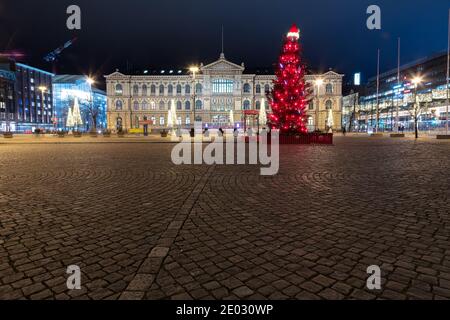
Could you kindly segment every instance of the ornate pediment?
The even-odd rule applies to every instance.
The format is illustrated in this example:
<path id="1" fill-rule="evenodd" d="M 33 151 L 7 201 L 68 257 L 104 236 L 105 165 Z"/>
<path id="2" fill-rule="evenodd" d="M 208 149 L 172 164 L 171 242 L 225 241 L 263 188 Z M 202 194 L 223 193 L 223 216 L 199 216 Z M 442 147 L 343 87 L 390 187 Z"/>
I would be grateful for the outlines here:
<path id="1" fill-rule="evenodd" d="M 244 66 L 241 66 L 233 63 L 225 59 L 224 55 L 222 53 L 220 57 L 217 61 L 201 67 L 201 72 L 205 74 L 224 73 L 241 73 L 245 70 Z"/>

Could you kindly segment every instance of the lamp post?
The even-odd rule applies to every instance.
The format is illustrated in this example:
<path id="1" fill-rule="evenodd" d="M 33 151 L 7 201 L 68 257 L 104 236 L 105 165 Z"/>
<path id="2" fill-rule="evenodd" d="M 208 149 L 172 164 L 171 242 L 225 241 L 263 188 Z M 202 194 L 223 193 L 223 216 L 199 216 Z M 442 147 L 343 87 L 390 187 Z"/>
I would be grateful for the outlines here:
<path id="1" fill-rule="evenodd" d="M 417 103 L 417 89 L 418 85 L 422 82 L 422 78 L 418 76 L 417 76 L 412 79 L 412 83 L 414 84 L 414 100 L 413 104 L 414 112 L 414 123 L 415 137 L 417 140 L 418 136 L 418 121 L 419 111 Z"/>
<path id="2" fill-rule="evenodd" d="M 40 90 L 41 94 L 41 123 L 44 123 L 44 94 L 47 90 L 47 87 L 45 86 L 39 86 L 38 89 Z"/>
<path id="3" fill-rule="evenodd" d="M 450 76 L 450 9 L 449 9 L 448 30 L 448 38 L 447 59 L 447 67 L 446 78 L 447 76 L 446 83 L 446 118 L 445 116 L 446 122 L 446 132 L 445 134 L 448 138 L 449 120 L 448 118 L 449 114 L 449 106 L 450 100 L 449 93 L 450 87 L 449 89 L 450 82 L 449 84 Z"/>
<path id="4" fill-rule="evenodd" d="M 195 66 L 193 66 L 189 68 L 189 71 L 192 73 L 193 77 L 193 107 L 192 105 L 193 111 L 193 122 L 195 126 L 196 116 L 196 85 L 195 80 L 196 82 L 196 73 L 200 72 L 199 71 L 199 68 Z M 191 123 L 190 122 L 192 128 L 192 121 Z"/>
<path id="5" fill-rule="evenodd" d="M 322 78 L 319 78 L 315 80 L 315 84 L 317 87 L 316 96 L 317 104 L 315 112 L 316 116 L 315 117 L 315 130 L 319 129 L 318 128 L 318 121 L 320 101 L 319 95 L 320 91 L 320 87 L 322 86 L 324 81 Z"/>
<path id="6" fill-rule="evenodd" d="M 90 88 L 90 92 L 89 107 L 92 119 L 93 127 L 94 130 L 92 131 L 96 131 L 96 114 L 94 114 L 93 99 L 92 90 L 92 86 L 95 82 L 95 80 L 93 78 L 89 77 L 87 77 L 86 82 L 89 84 Z"/>

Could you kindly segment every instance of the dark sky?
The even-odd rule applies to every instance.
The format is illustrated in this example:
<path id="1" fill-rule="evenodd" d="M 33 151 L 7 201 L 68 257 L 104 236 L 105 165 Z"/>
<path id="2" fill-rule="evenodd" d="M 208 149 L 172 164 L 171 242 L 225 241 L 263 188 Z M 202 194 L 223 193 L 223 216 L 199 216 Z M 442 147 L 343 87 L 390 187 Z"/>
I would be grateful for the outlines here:
<path id="1" fill-rule="evenodd" d="M 247 67 L 271 67 L 276 60 L 280 49 L 282 38 L 294 21 L 301 27 L 304 56 L 310 68 L 324 70 L 331 68 L 348 75 L 362 70 L 364 79 L 376 73 L 376 51 L 378 47 L 382 50 L 382 71 L 396 66 L 397 36 L 402 37 L 402 61 L 407 62 L 447 48 L 447 19 L 450 0 L 309 0 L 280 0 L 276 1 L 256 0 L 59 0 L 0 0 L 0 51 L 19 50 L 25 53 L 24 62 L 51 70 L 51 66 L 43 62 L 43 56 L 74 36 L 78 37 L 77 43 L 63 54 L 58 67 L 60 73 L 93 73 L 100 77 L 113 71 L 117 68 L 124 70 L 128 59 L 135 68 L 181 68 L 197 62 L 208 63 L 219 57 L 221 42 L 221 24 L 225 30 L 225 54 L 228 59 L 237 63 L 245 62 Z M 366 8 L 372 4 L 380 5 L 382 12 L 382 31 L 369 31 L 366 27 Z M 72 4 L 80 5 L 82 12 L 82 31 L 71 31 L 66 28 L 66 8 Z"/>

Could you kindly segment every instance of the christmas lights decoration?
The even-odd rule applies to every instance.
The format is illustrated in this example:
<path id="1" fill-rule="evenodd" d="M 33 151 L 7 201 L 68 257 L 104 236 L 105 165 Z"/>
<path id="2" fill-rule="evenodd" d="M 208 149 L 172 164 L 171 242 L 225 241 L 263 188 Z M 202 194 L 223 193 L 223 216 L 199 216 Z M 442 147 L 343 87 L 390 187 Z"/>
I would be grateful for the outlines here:
<path id="1" fill-rule="evenodd" d="M 279 129 L 281 134 L 307 134 L 307 121 L 306 108 L 308 101 L 309 93 L 309 89 L 304 80 L 305 72 L 305 67 L 301 60 L 300 54 L 301 48 L 299 41 L 300 35 L 300 31 L 294 23 L 285 37 L 281 52 L 275 72 L 276 77 L 272 91 L 268 96 L 268 100 L 271 106 L 272 112 L 269 116 L 269 123 L 272 129 Z"/>

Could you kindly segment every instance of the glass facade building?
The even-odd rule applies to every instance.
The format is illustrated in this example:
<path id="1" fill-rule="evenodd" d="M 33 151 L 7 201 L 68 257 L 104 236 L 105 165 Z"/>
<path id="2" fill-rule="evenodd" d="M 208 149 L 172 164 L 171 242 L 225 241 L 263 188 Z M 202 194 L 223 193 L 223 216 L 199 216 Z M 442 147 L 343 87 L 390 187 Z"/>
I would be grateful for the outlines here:
<path id="1" fill-rule="evenodd" d="M 107 101 L 105 92 L 94 87 L 88 82 L 87 76 L 77 75 L 59 75 L 54 77 L 53 86 L 54 95 L 55 115 L 58 130 L 69 130 L 73 128 L 67 126 L 67 121 L 70 108 L 72 111 L 77 99 L 79 105 L 82 123 L 77 129 L 81 131 L 87 131 L 91 130 L 95 127 L 98 131 L 106 128 L 106 105 Z M 96 125 L 94 127 L 94 117 Z"/>

